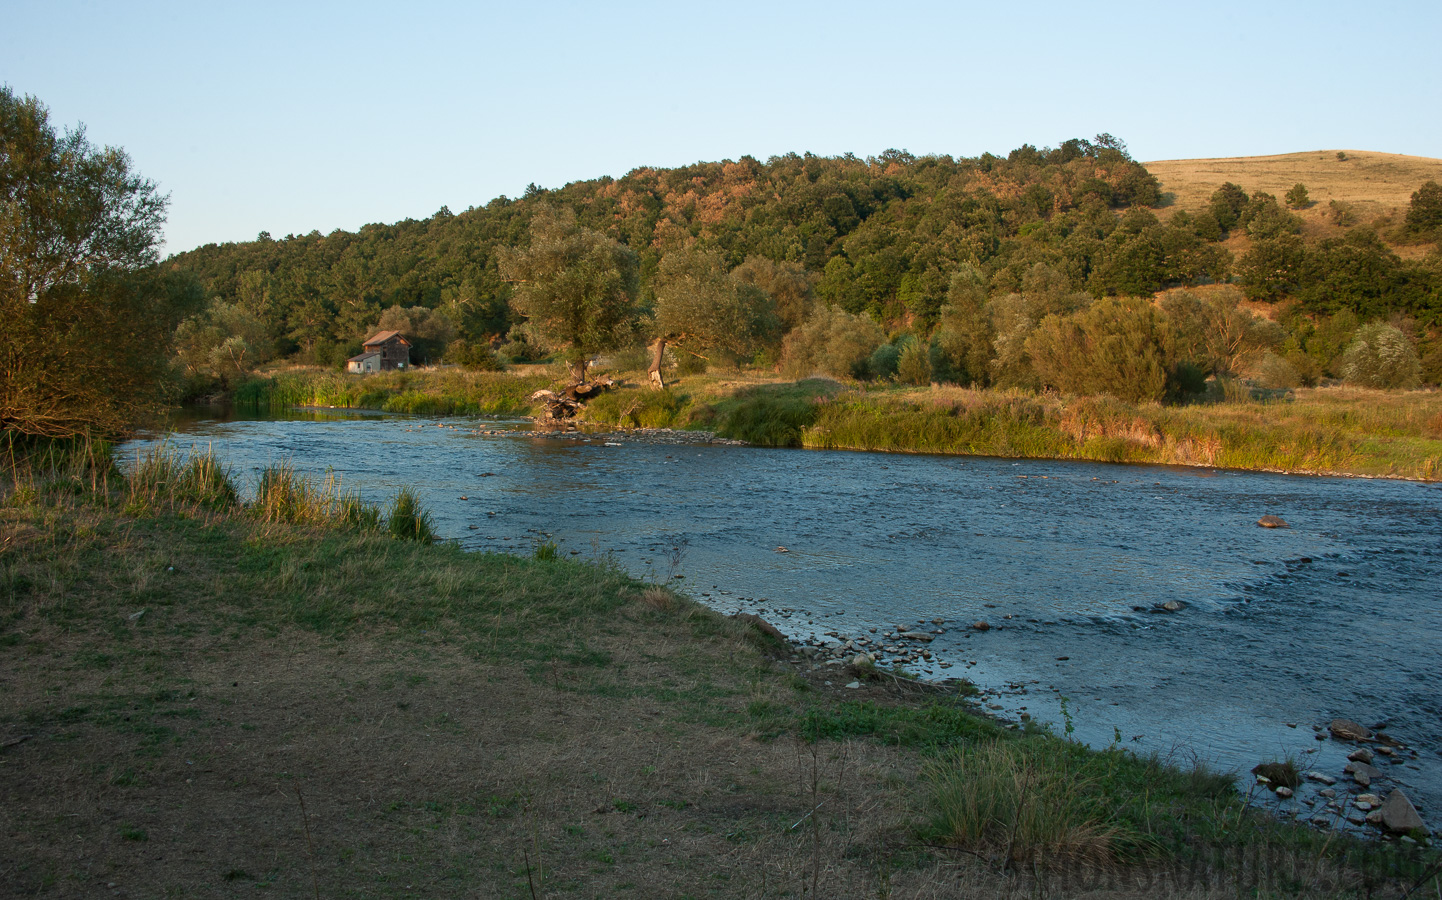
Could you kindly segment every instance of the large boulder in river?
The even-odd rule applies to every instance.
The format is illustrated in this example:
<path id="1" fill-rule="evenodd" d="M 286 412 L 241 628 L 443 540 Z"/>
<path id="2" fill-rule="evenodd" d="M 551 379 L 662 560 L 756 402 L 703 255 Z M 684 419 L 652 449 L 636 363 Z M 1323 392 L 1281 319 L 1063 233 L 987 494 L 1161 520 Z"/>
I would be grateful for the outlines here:
<path id="1" fill-rule="evenodd" d="M 1364 741 L 1373 739 L 1373 734 L 1370 730 L 1356 722 L 1344 719 L 1334 719 L 1329 724 L 1328 729 L 1332 736 L 1341 740 Z"/>
<path id="2" fill-rule="evenodd" d="M 1266 528 L 1290 528 L 1289 524 L 1280 517 L 1273 515 L 1264 515 L 1256 524 L 1261 527 Z"/>
<path id="3" fill-rule="evenodd" d="M 1369 787 L 1373 781 L 1385 777 L 1382 771 L 1366 763 L 1353 761 L 1345 767 L 1344 771 L 1352 776 L 1353 780 L 1364 788 Z"/>
<path id="4" fill-rule="evenodd" d="M 1399 787 L 1390 793 L 1379 810 L 1381 823 L 1389 832 L 1401 834 L 1417 830 L 1426 830 L 1426 826 L 1416 809 Z"/>

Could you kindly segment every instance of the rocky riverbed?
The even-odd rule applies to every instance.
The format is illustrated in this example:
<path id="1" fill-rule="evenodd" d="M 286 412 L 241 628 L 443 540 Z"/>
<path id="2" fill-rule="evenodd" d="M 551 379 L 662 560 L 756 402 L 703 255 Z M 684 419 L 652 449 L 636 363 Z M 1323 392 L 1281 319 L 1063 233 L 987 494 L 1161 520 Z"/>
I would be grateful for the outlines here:
<path id="1" fill-rule="evenodd" d="M 1239 778 L 1239 787 L 1251 801 L 1269 805 L 1277 815 L 1305 822 L 1319 829 L 1343 831 L 1414 844 L 1429 842 L 1432 833 L 1412 797 L 1396 782 L 1399 769 L 1420 760 L 1420 754 L 1389 732 L 1387 722 L 1368 727 L 1344 718 L 1310 725 L 1315 740 L 1349 747 L 1345 765 L 1339 771 L 1299 770 L 1293 762 L 1264 762 L 1252 768 L 1250 780 Z M 786 662 L 827 685 L 864 694 L 870 689 L 886 689 L 888 676 L 915 679 L 908 667 L 919 663 L 950 670 L 955 663 L 934 658 L 930 645 L 951 626 L 985 633 L 993 628 L 986 620 L 952 624 L 940 617 L 882 629 L 879 625 L 855 636 L 827 630 L 822 636 L 790 641 Z M 960 675 L 933 679 L 938 686 L 964 689 L 974 702 L 977 712 L 1018 728 L 1034 722 L 1025 704 L 998 702 L 1026 697 L 1030 691 L 1041 689 L 1039 680 L 1006 683 L 1003 689 L 978 688 Z M 768 632 L 784 638 L 781 630 L 752 613 L 738 613 Z M 961 661 L 968 668 L 976 661 Z"/>

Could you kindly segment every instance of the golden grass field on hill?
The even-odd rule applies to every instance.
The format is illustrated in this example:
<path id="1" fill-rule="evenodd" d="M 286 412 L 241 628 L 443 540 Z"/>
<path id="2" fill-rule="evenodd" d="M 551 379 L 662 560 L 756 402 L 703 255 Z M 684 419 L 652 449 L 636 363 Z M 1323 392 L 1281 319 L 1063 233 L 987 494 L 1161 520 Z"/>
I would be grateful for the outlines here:
<path id="1" fill-rule="evenodd" d="M 1163 218 L 1178 210 L 1197 210 L 1205 207 L 1212 192 L 1228 181 L 1238 185 L 1248 192 L 1265 191 L 1281 198 L 1298 182 L 1305 184 L 1312 204 L 1298 212 L 1304 223 L 1304 232 L 1313 239 L 1331 238 L 1346 230 L 1332 220 L 1330 202 L 1334 200 L 1351 206 L 1356 218 L 1352 224 L 1376 224 L 1381 229 L 1403 222 L 1412 194 L 1427 180 L 1442 182 L 1442 159 L 1354 150 L 1321 150 L 1268 156 L 1156 161 L 1143 164 L 1157 177 L 1170 203 L 1162 212 Z M 1393 249 L 1406 258 L 1424 255 L 1428 246 L 1399 246 Z M 1247 248 L 1245 238 L 1236 235 L 1228 245 L 1237 255 Z"/>
<path id="2" fill-rule="evenodd" d="M 1345 150 L 1346 160 L 1337 160 L 1337 149 L 1268 156 L 1156 161 L 1143 164 L 1161 181 L 1163 191 L 1175 194 L 1174 206 L 1184 209 L 1197 209 L 1205 206 L 1211 193 L 1227 181 L 1237 184 L 1249 192 L 1260 190 L 1282 197 L 1295 183 L 1303 182 L 1315 204 L 1311 210 L 1324 209 L 1331 199 L 1353 204 L 1369 218 L 1395 211 L 1404 212 L 1414 191 L 1427 180 L 1442 181 L 1442 159 L 1352 150 Z"/>

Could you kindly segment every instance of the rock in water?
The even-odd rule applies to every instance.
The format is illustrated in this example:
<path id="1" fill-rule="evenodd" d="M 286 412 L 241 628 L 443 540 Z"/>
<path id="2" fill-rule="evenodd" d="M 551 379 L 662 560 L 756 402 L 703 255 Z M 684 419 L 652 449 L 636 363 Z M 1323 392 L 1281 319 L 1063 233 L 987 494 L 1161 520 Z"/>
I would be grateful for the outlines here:
<path id="1" fill-rule="evenodd" d="M 929 642 L 933 641 L 935 636 L 927 632 L 913 631 L 909 631 L 898 634 L 898 637 L 909 640 L 924 642 Z"/>
<path id="2" fill-rule="evenodd" d="M 1371 740 L 1373 736 L 1371 731 L 1358 723 L 1344 719 L 1333 719 L 1327 728 L 1333 736 L 1339 739 L 1357 741 Z"/>
<path id="3" fill-rule="evenodd" d="M 1280 517 L 1272 515 L 1266 515 L 1257 521 L 1258 526 L 1266 528 L 1290 528 L 1289 524 Z"/>
<path id="4" fill-rule="evenodd" d="M 1402 790 L 1398 788 L 1393 790 L 1384 801 L 1380 810 L 1382 826 L 1394 833 L 1404 833 L 1417 829 L 1425 829 L 1425 825 L 1414 806 Z"/>
<path id="5" fill-rule="evenodd" d="M 972 625 L 972 628 L 977 631 L 988 631 L 991 627 L 989 623 L 984 620 L 979 620 Z"/>
<path id="6" fill-rule="evenodd" d="M 1373 781 L 1385 777 L 1381 771 L 1365 763 L 1359 762 L 1351 762 L 1343 770 L 1352 776 L 1355 782 L 1365 788 L 1370 786 Z"/>
<path id="7" fill-rule="evenodd" d="M 1175 600 L 1169 600 L 1159 605 L 1161 609 L 1168 612 L 1174 612 L 1179 611 L 1185 608 L 1185 606 L 1182 602 Z"/>
<path id="8" fill-rule="evenodd" d="M 1373 762 L 1374 758 L 1374 754 L 1370 749 L 1364 748 L 1359 748 L 1350 753 L 1347 758 L 1350 761 L 1360 762 L 1369 764 Z"/>

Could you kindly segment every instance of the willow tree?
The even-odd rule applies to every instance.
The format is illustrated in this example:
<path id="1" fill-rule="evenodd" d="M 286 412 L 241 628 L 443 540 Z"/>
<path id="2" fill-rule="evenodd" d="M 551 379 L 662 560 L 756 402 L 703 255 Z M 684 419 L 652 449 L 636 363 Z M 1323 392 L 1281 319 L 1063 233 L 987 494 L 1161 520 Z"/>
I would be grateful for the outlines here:
<path id="1" fill-rule="evenodd" d="M 1025 342 L 1036 372 L 1042 383 L 1074 395 L 1107 394 L 1132 403 L 1163 400 L 1176 351 L 1165 319 L 1148 300 L 1137 298 L 1106 298 L 1084 310 L 1066 316 L 1048 315 Z"/>
<path id="2" fill-rule="evenodd" d="M 639 269 L 636 253 L 606 235 L 577 225 L 573 211 L 542 207 L 531 221 L 529 248 L 511 248 L 500 253 L 501 277 L 515 285 L 511 301 L 516 311 L 527 318 L 526 326 L 545 346 L 564 352 L 576 383 L 584 382 L 588 363 L 595 354 L 624 345 L 634 334 L 635 310 L 633 299 L 637 289 Z"/>
<path id="3" fill-rule="evenodd" d="M 194 282 L 156 267 L 167 200 L 152 182 L 133 172 L 128 156 L 118 148 L 92 146 L 82 128 L 56 133 L 44 104 L 0 86 L 0 333 L 0 427 L 8 434 L 42 438 L 109 437 L 122 433 L 163 404 L 170 374 L 168 348 L 176 323 L 201 300 Z"/>
<path id="4" fill-rule="evenodd" d="M 667 343 L 674 342 L 689 352 L 704 358 L 706 353 L 718 350 L 738 356 L 744 355 L 777 332 L 775 306 L 768 295 L 753 282 L 731 277 L 720 252 L 689 249 L 667 254 L 660 262 L 655 280 L 654 342 L 652 346 L 651 380 L 656 386 L 665 387 L 661 367 Z"/>

